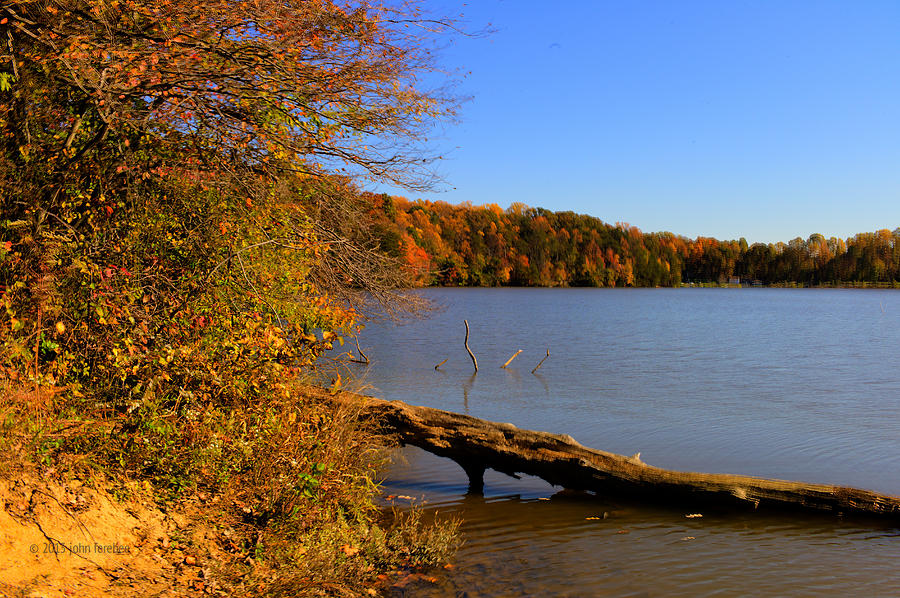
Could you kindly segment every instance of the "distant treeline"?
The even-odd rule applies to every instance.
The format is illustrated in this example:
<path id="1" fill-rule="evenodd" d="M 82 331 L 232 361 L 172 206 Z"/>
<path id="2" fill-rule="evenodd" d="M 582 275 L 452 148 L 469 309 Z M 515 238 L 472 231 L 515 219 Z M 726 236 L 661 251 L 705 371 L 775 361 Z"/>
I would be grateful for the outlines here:
<path id="1" fill-rule="evenodd" d="M 895 285 L 900 279 L 900 229 L 861 233 L 847 240 L 815 234 L 806 239 L 797 238 L 786 243 L 748 245 L 745 239 L 725 241 L 702 237 L 691 239 L 669 233 L 646 233 L 626 224 L 610 225 L 594 217 L 567 212 L 556 212 L 515 203 L 505 210 L 494 204 L 484 206 L 456 205 L 366 193 L 376 234 L 383 250 L 403 260 L 423 285 L 477 286 L 679 286 L 685 283 L 720 283 L 737 282 L 768 285 Z"/>

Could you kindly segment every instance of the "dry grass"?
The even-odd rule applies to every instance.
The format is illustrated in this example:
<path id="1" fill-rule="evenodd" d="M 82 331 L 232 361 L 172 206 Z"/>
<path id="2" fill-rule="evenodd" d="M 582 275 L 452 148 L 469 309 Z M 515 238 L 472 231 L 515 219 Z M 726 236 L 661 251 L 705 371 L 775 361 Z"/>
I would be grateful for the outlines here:
<path id="1" fill-rule="evenodd" d="M 375 473 L 389 455 L 369 423 L 361 420 L 351 401 L 334 401 L 327 391 L 301 386 L 287 398 L 273 399 L 266 404 L 222 407 L 182 399 L 178 404 L 146 401 L 128 413 L 85 412 L 81 407 L 76 418 L 50 394 L 10 388 L 0 396 L 0 481 L 17 479 L 23 470 L 33 471 L 31 478 L 62 487 L 74 480 L 123 503 L 140 504 L 146 510 L 161 509 L 179 520 L 169 534 L 184 554 L 196 554 L 208 564 L 202 584 L 193 579 L 185 586 L 173 572 L 167 586 L 183 593 L 277 596 L 360 596 L 382 591 L 378 576 L 393 569 L 415 570 L 445 564 L 457 543 L 456 522 L 424 525 L 416 513 L 386 512 L 376 507 Z"/>

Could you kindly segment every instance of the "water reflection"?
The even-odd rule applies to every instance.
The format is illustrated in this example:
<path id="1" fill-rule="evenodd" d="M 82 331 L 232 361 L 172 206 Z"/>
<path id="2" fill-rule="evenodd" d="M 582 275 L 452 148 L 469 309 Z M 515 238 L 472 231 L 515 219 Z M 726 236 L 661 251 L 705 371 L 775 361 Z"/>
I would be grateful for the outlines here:
<path id="1" fill-rule="evenodd" d="M 391 493 L 426 497 L 425 510 L 431 517 L 461 516 L 466 539 L 451 570 L 439 573 L 436 584 L 426 581 L 395 590 L 395 596 L 451 597 L 574 596 L 705 596 L 712 595 L 797 596 L 851 596 L 864 586 L 870 595 L 895 595 L 899 577 L 894 565 L 900 554 L 900 528 L 876 521 L 845 520 L 829 515 L 789 516 L 740 511 L 703 511 L 700 517 L 689 509 L 651 507 L 581 492 L 558 491 L 536 478 L 525 477 L 519 481 L 489 471 L 483 496 L 465 494 L 466 476 L 456 464 L 415 449 L 403 449 L 409 453 L 407 464 L 399 467 L 386 488 Z"/>
<path id="2" fill-rule="evenodd" d="M 462 387 L 463 391 L 464 413 L 468 415 L 469 413 L 469 394 L 473 386 L 476 379 L 477 373 L 473 373 L 464 383 Z"/>
<path id="3" fill-rule="evenodd" d="M 545 394 L 548 399 L 550 398 L 550 390 L 549 385 L 545 379 L 539 374 L 535 372 L 531 373 L 542 385 L 545 391 Z"/>
<path id="4" fill-rule="evenodd" d="M 504 369 L 510 382 L 511 383 L 520 386 L 522 382 L 521 372 L 516 368 L 512 367 L 508 367 Z"/>

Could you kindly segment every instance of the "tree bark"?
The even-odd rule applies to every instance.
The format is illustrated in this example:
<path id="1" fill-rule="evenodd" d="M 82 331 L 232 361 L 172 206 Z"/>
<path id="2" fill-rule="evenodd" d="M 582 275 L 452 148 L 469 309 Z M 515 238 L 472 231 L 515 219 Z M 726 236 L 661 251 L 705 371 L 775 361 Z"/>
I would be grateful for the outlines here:
<path id="1" fill-rule="evenodd" d="M 900 497 L 848 487 L 758 478 L 738 475 L 672 471 L 655 467 L 642 462 L 639 454 L 629 457 L 584 447 L 570 436 L 520 429 L 511 424 L 492 422 L 461 414 L 425 407 L 355 395 L 344 395 L 344 399 L 360 405 L 362 413 L 379 423 L 381 432 L 394 437 L 402 444 L 416 446 L 434 454 L 452 459 L 462 466 L 470 476 L 470 491 L 479 492 L 483 484 L 481 474 L 488 468 L 516 477 L 520 473 L 541 477 L 551 484 L 571 489 L 632 496 L 658 503 L 737 505 L 748 505 L 752 507 L 786 507 L 851 514 L 869 514 L 900 519 Z"/>

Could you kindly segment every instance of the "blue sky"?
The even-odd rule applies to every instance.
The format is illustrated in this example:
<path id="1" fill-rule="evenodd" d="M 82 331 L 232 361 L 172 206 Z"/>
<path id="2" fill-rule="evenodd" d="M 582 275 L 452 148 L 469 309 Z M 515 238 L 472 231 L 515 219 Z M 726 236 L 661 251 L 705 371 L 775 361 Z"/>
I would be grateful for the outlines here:
<path id="1" fill-rule="evenodd" d="M 471 29 L 494 28 L 490 36 L 457 39 L 442 52 L 441 63 L 468 73 L 457 92 L 472 99 L 463 106 L 460 123 L 442 128 L 434 147 L 446 157 L 439 167 L 448 184 L 442 192 L 424 194 L 383 187 L 378 190 L 453 203 L 496 203 L 505 208 L 512 202 L 589 214 L 610 223 L 627 222 L 643 230 L 761 242 L 786 241 L 815 233 L 846 238 L 856 233 L 900 226 L 900 2 L 869 0 L 862 2 L 767 0 L 690 1 L 601 0 L 552 3 L 528 0 L 482 0 L 469 4 L 435 0 L 429 4 L 438 13 L 463 14 Z"/>

